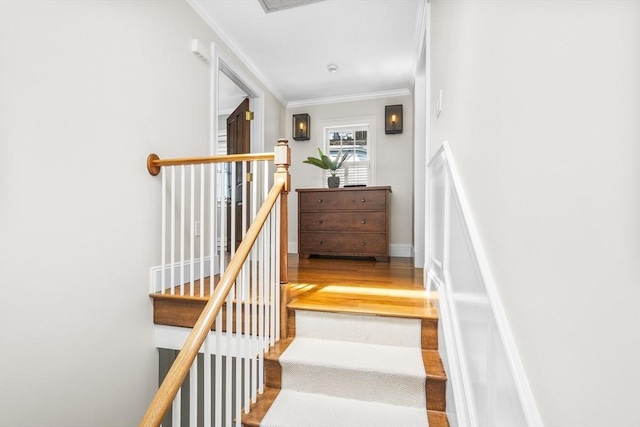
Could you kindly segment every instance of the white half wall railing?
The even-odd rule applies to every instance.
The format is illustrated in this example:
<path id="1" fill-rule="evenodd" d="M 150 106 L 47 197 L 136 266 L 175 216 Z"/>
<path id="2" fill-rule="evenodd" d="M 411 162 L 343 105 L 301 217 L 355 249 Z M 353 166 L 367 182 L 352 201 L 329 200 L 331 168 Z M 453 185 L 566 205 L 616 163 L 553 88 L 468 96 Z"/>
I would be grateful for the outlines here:
<path id="1" fill-rule="evenodd" d="M 273 158 L 272 154 L 257 155 L 257 160 L 228 161 L 225 156 L 206 158 L 210 163 L 199 162 L 195 163 L 163 166 L 160 170 L 162 191 L 161 214 L 161 264 L 150 269 L 150 293 L 204 296 L 210 294 L 215 283 L 209 277 L 218 277 L 225 268 L 254 218 L 258 208 L 264 201 L 269 191 L 269 168 Z"/>
<path id="2" fill-rule="evenodd" d="M 281 288 L 286 286 L 287 231 L 286 227 L 287 197 L 290 186 L 288 167 L 290 163 L 290 150 L 285 140 L 279 140 L 273 154 L 219 156 L 199 159 L 175 159 L 163 161 L 152 155 L 148 159 L 148 169 L 154 176 L 162 172 L 162 213 L 161 266 L 151 269 L 152 292 L 168 297 L 187 298 L 208 298 L 208 302 L 192 329 L 166 327 L 162 332 L 156 331 L 163 348 L 181 349 L 141 421 L 140 426 L 241 426 L 241 418 L 264 390 L 264 353 L 280 339 L 282 330 L 286 330 L 286 315 L 282 314 L 286 296 L 281 300 Z M 269 190 L 268 162 L 271 158 L 277 170 Z"/>
<path id="3" fill-rule="evenodd" d="M 483 426 L 538 426 L 542 423 L 494 281 L 482 246 L 449 144 L 445 141 L 428 166 L 427 253 L 425 269 L 428 291 L 437 291 L 440 317 L 440 351 L 449 380 L 447 384 L 447 414 L 452 427 Z"/>

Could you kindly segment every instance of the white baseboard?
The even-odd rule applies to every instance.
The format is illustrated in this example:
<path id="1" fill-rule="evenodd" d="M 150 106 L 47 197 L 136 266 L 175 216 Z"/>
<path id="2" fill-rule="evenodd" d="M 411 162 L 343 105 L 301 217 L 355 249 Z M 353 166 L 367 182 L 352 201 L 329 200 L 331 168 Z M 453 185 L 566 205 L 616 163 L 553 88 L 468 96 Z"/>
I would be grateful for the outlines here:
<path id="1" fill-rule="evenodd" d="M 155 266 L 150 268 L 150 292 L 154 293 L 162 290 L 162 272 L 165 271 L 165 282 L 164 289 L 168 289 L 191 281 L 191 269 L 192 263 L 189 261 L 184 261 L 184 269 L 182 269 L 182 263 L 178 262 L 173 264 L 173 280 L 171 276 L 172 265 L 160 266 Z M 193 280 L 200 280 L 200 258 L 193 260 L 194 275 Z M 211 258 L 207 255 L 204 259 L 204 277 L 211 276 L 210 268 L 211 262 Z M 219 256 L 216 254 L 213 261 L 214 267 L 213 275 L 219 274 Z"/>
<path id="2" fill-rule="evenodd" d="M 405 257 L 409 258 L 413 257 L 413 246 L 405 244 L 390 244 L 390 256 L 397 257 Z"/>

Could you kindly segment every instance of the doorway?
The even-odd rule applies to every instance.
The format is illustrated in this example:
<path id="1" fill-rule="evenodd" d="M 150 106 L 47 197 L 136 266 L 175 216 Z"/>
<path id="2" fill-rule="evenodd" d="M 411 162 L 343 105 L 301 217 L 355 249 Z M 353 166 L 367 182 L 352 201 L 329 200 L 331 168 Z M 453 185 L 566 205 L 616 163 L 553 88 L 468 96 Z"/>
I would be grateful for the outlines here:
<path id="1" fill-rule="evenodd" d="M 250 176 L 250 169 L 245 170 L 242 162 L 236 162 L 234 167 L 227 168 L 227 181 L 230 187 L 230 191 L 234 191 L 234 197 L 229 197 L 227 204 L 227 251 L 230 253 L 231 241 L 234 241 L 234 250 L 238 247 L 249 224 L 248 222 L 250 209 L 249 202 L 249 188 L 250 182 L 246 177 Z M 226 119 L 226 146 L 228 155 L 249 153 L 251 145 L 250 130 L 250 105 L 249 98 L 245 98 Z"/>

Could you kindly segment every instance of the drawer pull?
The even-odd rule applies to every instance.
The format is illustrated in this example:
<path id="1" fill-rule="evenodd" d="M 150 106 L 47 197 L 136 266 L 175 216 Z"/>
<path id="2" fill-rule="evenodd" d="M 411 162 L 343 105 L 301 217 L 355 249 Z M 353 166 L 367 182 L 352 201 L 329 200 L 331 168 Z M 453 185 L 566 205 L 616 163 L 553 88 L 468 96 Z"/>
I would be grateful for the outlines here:
<path id="1" fill-rule="evenodd" d="M 362 197 L 361 202 L 366 202 L 366 200 L 367 199 L 363 198 Z"/>
<path id="2" fill-rule="evenodd" d="M 322 203 L 323 201 L 323 199 L 318 199 L 318 203 Z"/>
<path id="3" fill-rule="evenodd" d="M 366 224 L 366 220 L 362 220 L 361 222 L 362 224 Z"/>
<path id="4" fill-rule="evenodd" d="M 323 220 L 319 220 L 319 224 L 323 224 Z"/>
<path id="5" fill-rule="evenodd" d="M 365 246 L 365 242 L 361 242 L 361 246 Z"/>

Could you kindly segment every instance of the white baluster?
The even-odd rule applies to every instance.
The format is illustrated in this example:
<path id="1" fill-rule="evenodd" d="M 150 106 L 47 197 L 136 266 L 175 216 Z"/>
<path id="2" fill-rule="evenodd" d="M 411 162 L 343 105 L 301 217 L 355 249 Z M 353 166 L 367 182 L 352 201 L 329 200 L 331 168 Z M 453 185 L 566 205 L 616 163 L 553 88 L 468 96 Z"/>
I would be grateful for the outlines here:
<path id="1" fill-rule="evenodd" d="M 184 295 L 184 280 L 185 276 L 184 272 L 185 262 L 185 194 L 185 165 L 180 165 L 181 173 L 181 178 L 180 210 L 180 275 L 179 279 L 180 291 L 180 296 Z"/>
<path id="2" fill-rule="evenodd" d="M 167 184 L 166 173 L 166 169 L 161 171 L 162 175 L 162 193 L 161 197 L 162 201 L 162 216 L 161 221 L 162 225 L 161 240 L 161 293 L 165 295 L 166 283 L 166 273 L 167 275 L 166 266 L 166 241 L 167 237 L 166 226 L 166 214 L 167 208 L 166 203 Z"/>
<path id="3" fill-rule="evenodd" d="M 175 278 L 175 222 L 176 224 L 175 211 L 175 166 L 171 166 L 171 227 L 170 250 L 171 254 L 170 259 L 171 264 L 170 267 L 170 277 L 171 295 L 175 294 L 174 284 Z"/>
<path id="4" fill-rule="evenodd" d="M 199 214 L 200 222 L 200 271 L 199 275 L 200 291 L 200 296 L 203 296 L 205 281 L 205 253 L 206 227 L 207 222 L 205 220 L 205 176 L 206 172 L 205 165 L 201 163 L 200 168 L 200 216 Z M 210 281 L 213 282 L 213 269 L 210 269 Z M 210 252 L 210 259 L 214 259 L 213 252 Z"/>
<path id="5" fill-rule="evenodd" d="M 198 358 L 197 355 L 190 369 L 189 378 L 189 423 L 190 427 L 197 427 L 197 417 L 198 409 L 197 405 L 198 399 Z"/>
<path id="6" fill-rule="evenodd" d="M 204 388 L 203 399 L 204 403 L 203 405 L 204 415 L 203 419 L 204 423 L 204 427 L 212 427 L 212 402 L 215 401 L 216 409 L 217 414 L 218 401 L 221 400 L 221 394 L 219 394 L 218 384 L 220 380 L 218 373 L 216 371 L 216 387 L 212 394 L 211 365 L 211 335 L 210 333 L 204 341 L 203 350 L 203 355 L 204 359 L 203 364 L 203 390 Z M 217 350 L 219 341 L 218 342 L 217 336 L 214 342 L 214 346 Z M 216 421 L 215 426 L 221 426 L 221 424 Z"/>
<path id="7" fill-rule="evenodd" d="M 181 425 L 181 393 L 182 391 L 180 387 L 173 401 L 172 406 L 172 427 L 176 427 Z"/>
<path id="8" fill-rule="evenodd" d="M 190 182 L 190 233 L 189 237 L 190 247 L 190 296 L 194 296 L 194 292 L 195 258 L 195 229 L 194 231 L 195 223 L 195 165 L 191 164 L 190 167 L 190 175 L 191 173 Z M 203 262 L 202 256 L 200 262 L 201 266 Z"/>

